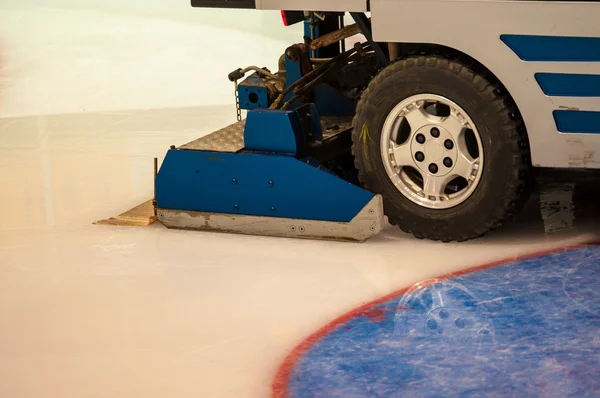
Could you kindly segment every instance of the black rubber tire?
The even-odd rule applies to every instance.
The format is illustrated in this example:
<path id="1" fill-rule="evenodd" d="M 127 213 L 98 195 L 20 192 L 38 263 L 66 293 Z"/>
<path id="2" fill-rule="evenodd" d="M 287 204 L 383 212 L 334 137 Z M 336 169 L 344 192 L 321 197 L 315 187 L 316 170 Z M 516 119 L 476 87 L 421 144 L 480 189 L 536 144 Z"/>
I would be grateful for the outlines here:
<path id="1" fill-rule="evenodd" d="M 414 55 L 401 59 L 381 70 L 371 82 L 359 101 L 353 124 L 353 153 L 361 184 L 367 189 L 383 196 L 385 213 L 390 223 L 418 238 L 445 241 L 463 241 L 479 237 L 505 223 L 521 210 L 531 193 L 531 165 L 528 140 L 523 121 L 514 103 L 503 87 L 484 71 L 477 72 L 460 61 L 436 55 Z M 394 106 L 407 97 L 424 93 L 438 94 L 452 100 L 465 110 L 477 126 L 482 142 L 484 158 L 483 172 L 478 186 L 468 199 L 455 207 L 441 210 L 422 207 L 409 200 L 392 184 L 385 170 L 380 153 L 380 138 L 384 121 Z"/>

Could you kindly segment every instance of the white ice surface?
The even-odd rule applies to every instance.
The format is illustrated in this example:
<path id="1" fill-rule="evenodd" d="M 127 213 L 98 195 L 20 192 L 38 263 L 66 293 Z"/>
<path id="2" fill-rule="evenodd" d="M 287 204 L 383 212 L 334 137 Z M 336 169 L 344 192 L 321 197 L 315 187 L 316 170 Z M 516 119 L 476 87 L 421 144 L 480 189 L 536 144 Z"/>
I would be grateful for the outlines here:
<path id="1" fill-rule="evenodd" d="M 143 228 L 94 227 L 91 222 L 117 214 L 152 197 L 152 157 L 162 157 L 170 144 L 181 144 L 235 120 L 233 106 L 203 106 L 231 103 L 231 86 L 225 77 L 228 70 L 251 63 L 275 63 L 284 46 L 297 40 L 276 38 L 280 27 L 266 28 L 267 22 L 279 15 L 223 22 L 212 11 L 193 18 L 186 4 L 154 0 L 144 14 L 131 2 L 108 1 L 102 9 L 81 6 L 77 0 L 53 2 L 53 8 L 39 8 L 41 1 L 5 0 L 0 3 L 0 138 L 0 398 L 143 397 L 243 398 L 268 396 L 272 379 L 281 360 L 303 338 L 333 318 L 361 304 L 425 278 L 496 259 L 592 238 L 594 230 L 582 229 L 547 236 L 539 221 L 507 228 L 486 238 L 462 244 L 446 244 L 418 241 L 391 228 L 365 244 L 302 241 L 168 230 L 158 224 Z M 235 25 L 256 27 L 256 32 L 240 34 Z M 201 44 L 207 39 L 214 40 L 210 46 Z"/>
<path id="2" fill-rule="evenodd" d="M 152 157 L 162 156 L 169 144 L 181 144 L 234 120 L 231 106 L 79 115 L 66 115 L 0 119 L 0 340 L 0 397 L 237 397 L 266 397 L 277 366 L 297 342 L 333 318 L 361 304 L 420 280 L 481 263 L 594 237 L 583 229 L 547 237 L 540 222 L 526 223 L 465 244 L 446 244 L 418 241 L 391 228 L 364 244 L 306 241 L 169 230 L 160 225 L 136 228 L 93 226 L 92 221 L 118 214 L 152 196 Z"/>

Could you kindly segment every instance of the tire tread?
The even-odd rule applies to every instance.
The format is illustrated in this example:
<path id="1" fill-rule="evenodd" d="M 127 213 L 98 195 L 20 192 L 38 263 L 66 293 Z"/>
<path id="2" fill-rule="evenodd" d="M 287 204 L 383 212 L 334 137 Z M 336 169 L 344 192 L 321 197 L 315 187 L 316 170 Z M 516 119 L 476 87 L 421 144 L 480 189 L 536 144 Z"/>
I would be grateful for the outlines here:
<path id="1" fill-rule="evenodd" d="M 449 241 L 465 241 L 483 236 L 489 231 L 496 230 L 509 221 L 524 207 L 529 198 L 532 182 L 528 138 L 524 123 L 514 102 L 502 85 L 487 71 L 468 66 L 463 60 L 435 54 L 413 54 L 397 60 L 379 72 L 364 91 L 358 104 L 353 123 L 353 143 L 352 152 L 359 180 L 365 189 L 371 190 L 369 180 L 363 167 L 364 155 L 354 147 L 362 133 L 358 121 L 374 117 L 377 109 L 377 99 L 371 95 L 374 89 L 395 73 L 414 68 L 442 68 L 450 71 L 473 85 L 493 107 L 503 120 L 501 127 L 509 145 L 510 159 L 506 160 L 513 165 L 503 201 L 491 214 L 488 220 L 474 229 L 456 234 L 450 234 L 424 226 L 408 228 L 403 221 L 403 214 L 388 216 L 388 221 L 405 232 L 413 235 L 417 238 L 448 242 Z"/>

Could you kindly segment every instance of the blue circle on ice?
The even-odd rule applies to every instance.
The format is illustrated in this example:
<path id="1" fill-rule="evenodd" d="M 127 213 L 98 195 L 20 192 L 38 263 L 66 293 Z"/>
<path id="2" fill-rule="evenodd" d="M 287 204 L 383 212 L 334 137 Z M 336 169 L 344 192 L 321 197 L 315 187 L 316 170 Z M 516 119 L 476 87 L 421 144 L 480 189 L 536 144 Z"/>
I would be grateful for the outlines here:
<path id="1" fill-rule="evenodd" d="M 372 397 L 522 396 L 540 396 L 581 397 L 600 396 L 600 246 L 590 246 L 566 250 L 484 269 L 430 284 L 421 284 L 349 318 L 315 341 L 293 364 L 288 374 L 287 389 L 289 397 Z"/>

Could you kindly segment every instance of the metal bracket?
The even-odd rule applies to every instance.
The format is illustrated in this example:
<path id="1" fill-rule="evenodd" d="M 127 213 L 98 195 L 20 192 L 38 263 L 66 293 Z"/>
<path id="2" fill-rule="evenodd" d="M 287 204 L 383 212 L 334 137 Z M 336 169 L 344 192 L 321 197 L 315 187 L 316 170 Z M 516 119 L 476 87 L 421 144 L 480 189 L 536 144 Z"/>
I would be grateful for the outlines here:
<path id="1" fill-rule="evenodd" d="M 349 13 L 360 28 L 362 34 L 364 35 L 371 47 L 374 51 L 379 64 L 383 67 L 389 65 L 389 60 L 381 46 L 377 42 L 373 41 L 371 23 L 364 13 Z"/>

